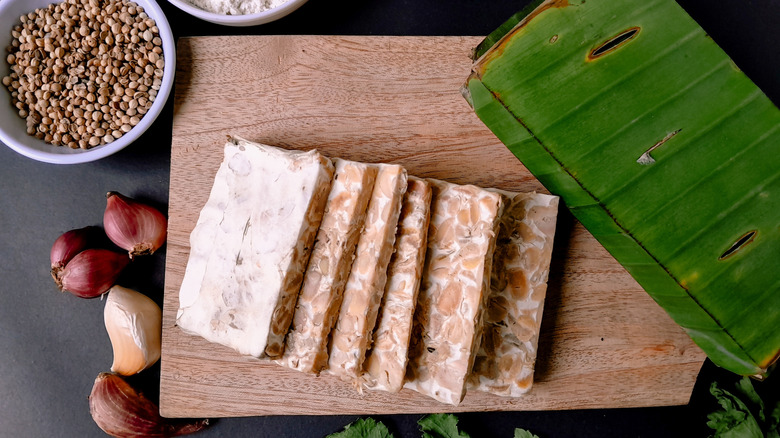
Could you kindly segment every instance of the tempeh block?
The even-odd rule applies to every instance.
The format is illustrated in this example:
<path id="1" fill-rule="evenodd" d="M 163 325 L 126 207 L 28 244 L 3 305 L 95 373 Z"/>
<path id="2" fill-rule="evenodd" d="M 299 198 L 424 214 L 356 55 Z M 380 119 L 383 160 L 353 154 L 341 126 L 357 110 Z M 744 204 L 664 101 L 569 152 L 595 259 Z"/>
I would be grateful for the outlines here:
<path id="1" fill-rule="evenodd" d="M 328 195 L 334 168 L 330 160 L 313 150 L 306 152 L 280 149 L 247 141 L 234 136 L 225 146 L 223 161 L 216 175 L 210 195 L 190 236 L 190 254 L 179 294 L 178 326 L 186 332 L 199 335 L 209 341 L 225 345 L 243 354 L 258 357 L 278 357 L 283 351 L 285 336 L 290 324 L 305 269 Z"/>
<path id="2" fill-rule="evenodd" d="M 491 290 L 489 295 L 481 345 L 469 381 L 469 387 L 498 395 L 516 397 L 529 392 L 532 386 L 542 316 L 556 225 L 559 197 L 534 193 L 517 193 L 495 190 L 505 196 L 508 201 L 501 219 L 491 279 Z"/>
<path id="3" fill-rule="evenodd" d="M 403 386 L 408 358 L 408 350 L 413 320 L 425 258 L 432 192 L 430 184 L 421 179 L 410 176 L 401 211 L 395 245 L 395 251 L 389 264 L 387 283 L 374 336 L 373 346 L 366 360 L 363 378 L 364 384 L 367 388 L 396 392 L 400 391 Z"/>
<path id="4" fill-rule="evenodd" d="M 353 260 L 357 243 L 364 225 L 367 209 L 378 170 L 376 166 L 334 158 L 335 174 L 323 217 L 303 282 L 290 331 L 287 335 L 285 353 L 280 361 L 282 365 L 305 372 L 318 373 L 327 366 L 328 354 L 328 338 L 339 311 L 343 293 Z"/>
<path id="5" fill-rule="evenodd" d="M 410 347 L 406 387 L 448 404 L 458 405 L 465 395 L 467 378 L 473 364 L 481 337 L 483 311 L 490 287 L 490 275 L 498 225 L 503 206 L 501 195 L 470 185 L 458 185 L 436 180 L 427 180 L 432 184 L 433 196 L 425 265 L 414 320 L 414 327 Z"/>
<path id="6" fill-rule="evenodd" d="M 384 293 L 387 276 L 387 267 L 393 251 L 397 225 L 403 196 L 407 186 L 407 173 L 401 166 L 381 164 L 368 208 L 364 229 L 359 239 L 354 260 L 344 292 L 341 306 L 336 326 L 332 332 L 329 352 L 328 371 L 344 379 L 358 383 L 366 353 L 371 341 L 379 307 Z"/>

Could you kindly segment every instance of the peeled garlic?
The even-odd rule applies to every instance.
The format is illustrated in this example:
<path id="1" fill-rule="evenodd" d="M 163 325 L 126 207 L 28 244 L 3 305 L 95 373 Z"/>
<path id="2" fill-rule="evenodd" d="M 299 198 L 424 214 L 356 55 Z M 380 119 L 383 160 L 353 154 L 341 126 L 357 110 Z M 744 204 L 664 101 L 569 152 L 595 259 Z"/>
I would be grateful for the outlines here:
<path id="1" fill-rule="evenodd" d="M 140 438 L 161 437 L 171 437 L 183 435 L 199 431 L 209 424 L 208 420 L 180 419 L 169 419 L 160 416 L 158 406 L 137 391 L 119 376 L 109 373 L 100 373 L 95 380 L 89 399 L 90 412 L 95 423 L 106 433 L 115 437 L 136 437 Z"/>
<path id="2" fill-rule="evenodd" d="M 104 310 L 104 321 L 113 349 L 114 357 L 111 371 L 126 376 L 135 374 L 151 366 L 159 360 L 161 352 L 161 325 L 162 317 L 160 307 L 152 300 L 146 296 L 134 290 L 119 286 L 113 286 L 109 291 Z"/>

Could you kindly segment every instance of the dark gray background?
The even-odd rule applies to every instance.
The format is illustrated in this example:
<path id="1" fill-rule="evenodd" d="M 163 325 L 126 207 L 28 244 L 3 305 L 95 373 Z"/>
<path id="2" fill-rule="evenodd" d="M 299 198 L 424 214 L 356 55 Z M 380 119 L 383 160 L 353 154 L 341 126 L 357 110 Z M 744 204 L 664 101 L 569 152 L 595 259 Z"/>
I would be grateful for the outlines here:
<path id="1" fill-rule="evenodd" d="M 101 225 L 106 191 L 113 190 L 151 202 L 166 212 L 168 199 L 172 109 L 170 102 L 151 130 L 124 151 L 94 163 L 60 166 L 33 161 L 0 146 L 0 390 L 0 437 L 75 437 L 104 436 L 89 416 L 87 400 L 95 375 L 110 368 L 113 353 L 102 320 L 103 303 L 97 300 L 83 300 L 57 291 L 49 275 L 49 250 L 54 240 L 64 231 L 89 225 Z M 529 1 L 417 0 L 333 1 L 311 0 L 299 10 L 278 22 L 250 28 L 221 27 L 193 19 L 165 2 L 161 2 L 176 37 L 196 35 L 247 34 L 440 35 L 486 35 Z M 734 377 L 706 361 L 689 405 L 676 407 L 575 411 L 459 414 L 461 426 L 474 437 L 511 437 L 515 427 L 527 428 L 542 437 L 707 437 L 706 414 L 718 407 L 707 391 L 712 380 L 730 382 Z M 780 0 L 679 0 L 681 4 L 775 103 L 780 102 Z M 218 420 L 197 436 L 256 437 L 320 437 L 338 430 L 357 417 L 351 416 L 321 417 L 257 417 Z M 122 276 L 121 284 L 139 289 L 162 302 L 165 250 L 136 264 Z M 416 415 L 377 416 L 399 437 L 419 437 Z M 158 390 L 159 364 L 133 380 L 153 398 Z M 776 391 L 777 384 L 771 380 L 761 390 Z M 12 107 L 0 104 L 0 111 L 10 111 Z"/>

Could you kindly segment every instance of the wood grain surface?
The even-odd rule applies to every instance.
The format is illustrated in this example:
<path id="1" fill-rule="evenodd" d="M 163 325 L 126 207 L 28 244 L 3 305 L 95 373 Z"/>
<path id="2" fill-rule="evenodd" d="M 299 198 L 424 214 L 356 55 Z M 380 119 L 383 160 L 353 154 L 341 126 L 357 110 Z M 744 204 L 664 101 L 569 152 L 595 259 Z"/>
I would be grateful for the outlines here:
<path id="1" fill-rule="evenodd" d="M 350 386 L 329 375 L 311 376 L 257 359 L 241 356 L 229 349 L 183 333 L 175 324 L 179 289 L 188 257 L 189 235 L 208 196 L 229 133 L 276 146 L 305 150 L 315 148 L 327 155 L 368 162 L 399 163 L 413 175 L 518 191 L 547 191 L 476 117 L 458 90 L 470 71 L 470 51 L 481 39 L 477 37 L 439 37 L 237 36 L 186 38 L 179 40 L 175 92 L 160 397 L 161 414 L 171 417 L 211 417 L 269 415 L 378 414 L 518 410 L 552 410 L 686 404 L 705 356 L 584 228 L 561 207 L 541 333 L 534 388 L 529 395 L 514 400 L 471 391 L 461 405 L 453 408 L 406 389 L 398 394 L 368 391 L 361 395 Z"/>

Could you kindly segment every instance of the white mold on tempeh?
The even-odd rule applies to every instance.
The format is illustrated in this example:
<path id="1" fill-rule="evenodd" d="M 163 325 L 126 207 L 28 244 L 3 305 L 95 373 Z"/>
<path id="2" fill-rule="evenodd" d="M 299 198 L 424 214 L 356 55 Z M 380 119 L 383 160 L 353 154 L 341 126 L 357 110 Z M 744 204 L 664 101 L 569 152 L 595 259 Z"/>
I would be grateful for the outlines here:
<path id="1" fill-rule="evenodd" d="M 190 236 L 190 254 L 179 294 L 178 326 L 186 332 L 199 335 L 209 341 L 225 345 L 243 354 L 258 357 L 278 357 L 282 352 L 306 265 L 327 198 L 333 173 L 333 166 L 329 159 L 313 150 L 306 152 L 280 149 L 234 137 L 225 145 L 223 161 L 217 173 L 208 199 Z"/>

